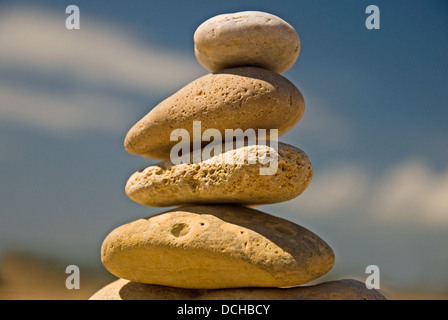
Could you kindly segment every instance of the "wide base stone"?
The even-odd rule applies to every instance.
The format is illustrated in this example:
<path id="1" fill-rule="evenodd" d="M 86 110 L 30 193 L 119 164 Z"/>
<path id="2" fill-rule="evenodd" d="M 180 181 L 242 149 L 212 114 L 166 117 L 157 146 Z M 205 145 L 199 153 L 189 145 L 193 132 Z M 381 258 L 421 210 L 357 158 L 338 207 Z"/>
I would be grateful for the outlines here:
<path id="1" fill-rule="evenodd" d="M 188 289 L 146 284 L 128 281 L 129 280 L 119 279 L 106 286 L 94 294 L 89 300 L 387 300 L 385 296 L 377 290 L 373 289 L 367 289 L 364 283 L 356 280 L 343 280 L 333 281 L 311 286 L 305 286 L 290 288 L 249 288 L 227 289 Z"/>

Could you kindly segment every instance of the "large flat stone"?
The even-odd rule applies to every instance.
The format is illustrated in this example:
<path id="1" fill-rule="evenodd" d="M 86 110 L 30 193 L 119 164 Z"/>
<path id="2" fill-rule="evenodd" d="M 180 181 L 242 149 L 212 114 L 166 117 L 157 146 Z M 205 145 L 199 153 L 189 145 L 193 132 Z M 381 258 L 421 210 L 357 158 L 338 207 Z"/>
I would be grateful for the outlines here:
<path id="1" fill-rule="evenodd" d="M 324 240 L 305 228 L 286 220 L 246 207 L 223 205 L 182 207 L 145 219 L 140 219 L 116 228 L 104 240 L 101 251 L 102 261 L 107 270 L 117 277 L 144 283 L 189 288 L 281 287 L 301 285 L 321 277 L 332 268 L 334 261 L 333 251 Z"/>

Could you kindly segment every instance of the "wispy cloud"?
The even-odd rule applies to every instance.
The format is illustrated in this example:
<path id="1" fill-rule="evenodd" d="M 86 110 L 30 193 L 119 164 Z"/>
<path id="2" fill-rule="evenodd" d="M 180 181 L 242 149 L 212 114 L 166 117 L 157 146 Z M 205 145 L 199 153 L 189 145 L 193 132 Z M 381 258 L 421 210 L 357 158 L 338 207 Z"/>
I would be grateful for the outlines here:
<path id="1" fill-rule="evenodd" d="M 294 200 L 296 206 L 303 212 L 313 214 L 319 213 L 324 214 L 332 212 L 339 211 L 359 205 L 365 199 L 366 191 L 369 187 L 368 174 L 360 168 L 353 165 L 327 169 L 320 173 L 315 171 L 313 180 L 308 189 L 299 197 Z"/>
<path id="2" fill-rule="evenodd" d="M 435 173 L 426 162 L 421 160 L 410 160 L 399 165 L 386 172 L 379 183 L 373 198 L 372 208 L 379 217 L 389 220 L 424 222 L 432 224 L 443 224 L 448 225 L 448 169 L 441 173 Z"/>
<path id="3" fill-rule="evenodd" d="M 66 93 L 49 92 L 31 88 L 3 85 L 0 84 L 0 98 L 1 96 L 0 108 L 1 120 L 47 131 L 63 133 L 75 133 L 84 130 L 90 130 L 108 132 L 113 132 L 119 130 L 123 130 L 123 126 L 129 123 L 130 119 L 130 115 L 127 109 L 128 103 L 116 97 L 110 97 L 92 92 L 76 91 L 68 94 Z"/>
<path id="4" fill-rule="evenodd" d="M 189 82 L 195 77 L 206 72 L 196 61 L 193 53 L 175 52 L 151 43 L 144 43 L 136 38 L 122 26 L 116 26 L 112 23 L 97 23 L 91 19 L 84 19 L 81 30 L 66 30 L 65 25 L 65 16 L 57 13 L 24 7 L 19 7 L 0 12 L 0 66 L 23 69 L 32 72 L 63 74 L 67 77 L 77 78 L 91 84 L 97 83 L 123 87 L 134 90 L 168 90 L 176 88 Z"/>
<path id="5" fill-rule="evenodd" d="M 188 54 L 177 52 L 149 43 L 142 42 L 118 26 L 84 19 L 81 30 L 67 30 L 64 25 L 66 15 L 24 7 L 17 7 L 13 9 L 3 10 L 0 14 L 0 69 L 6 72 L 0 72 L 0 121 L 23 124 L 42 130 L 70 133 L 87 129 L 107 131 L 116 131 L 130 125 L 128 120 L 134 118 L 129 108 L 130 103 L 119 93 L 147 95 L 151 92 L 171 94 L 197 77 L 207 72 L 194 60 L 194 53 Z M 40 83 L 39 78 L 56 84 L 61 79 L 81 85 L 59 92 L 57 86 Z M 12 74 L 23 75 L 13 81 L 8 77 Z M 111 97 L 109 92 L 115 92 Z"/>

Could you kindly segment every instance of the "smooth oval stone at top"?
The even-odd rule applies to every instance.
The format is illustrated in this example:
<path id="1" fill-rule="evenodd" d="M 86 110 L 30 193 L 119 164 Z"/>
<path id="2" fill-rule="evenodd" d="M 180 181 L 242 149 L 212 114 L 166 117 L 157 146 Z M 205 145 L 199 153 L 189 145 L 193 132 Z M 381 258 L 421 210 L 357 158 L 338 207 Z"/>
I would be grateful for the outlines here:
<path id="1" fill-rule="evenodd" d="M 292 26 L 277 16 L 268 13 L 256 11 L 246 11 L 229 14 L 222 14 L 209 19 L 200 25 L 194 34 L 195 52 L 197 59 L 201 65 L 212 72 L 227 68 L 241 66 L 256 66 L 280 73 L 286 71 L 294 64 L 298 57 L 300 49 L 300 38 Z"/>
<path id="2" fill-rule="evenodd" d="M 113 230 L 104 240 L 101 250 L 101 259 L 107 270 L 117 277 L 137 282 L 185 288 L 205 289 L 243 287 L 283 287 L 300 285 L 321 277 L 332 268 L 334 261 L 334 253 L 325 241 L 307 229 L 291 222 L 247 207 L 226 205 L 209 205 L 205 206 L 189 206 L 177 208 L 158 215 L 128 223 Z"/>
<path id="3" fill-rule="evenodd" d="M 313 170 L 309 157 L 300 149 L 290 145 L 279 142 L 277 147 L 262 145 L 249 145 L 235 148 L 199 162 L 174 164 L 169 160 L 150 166 L 131 175 L 126 184 L 125 191 L 129 198 L 140 204 L 157 207 L 197 204 L 224 203 L 252 205 L 268 204 L 286 201 L 295 198 L 304 192 L 312 180 Z M 254 161 L 248 161 L 250 156 L 254 154 Z"/>
<path id="4" fill-rule="evenodd" d="M 292 128 L 303 116 L 305 107 L 303 96 L 296 86 L 283 76 L 264 69 L 252 67 L 244 67 L 223 70 L 217 73 L 206 75 L 194 81 L 160 103 L 130 129 L 126 136 L 124 144 L 127 151 L 132 154 L 137 154 L 145 157 L 162 160 L 170 159 L 170 151 L 179 141 L 170 141 L 171 133 L 178 128 L 187 130 L 191 140 L 195 139 L 193 127 L 194 121 L 200 121 L 201 127 L 200 137 L 208 129 L 218 129 L 224 141 L 225 129 L 253 129 L 257 131 L 265 128 L 269 140 L 270 129 L 277 129 L 279 137 Z"/>

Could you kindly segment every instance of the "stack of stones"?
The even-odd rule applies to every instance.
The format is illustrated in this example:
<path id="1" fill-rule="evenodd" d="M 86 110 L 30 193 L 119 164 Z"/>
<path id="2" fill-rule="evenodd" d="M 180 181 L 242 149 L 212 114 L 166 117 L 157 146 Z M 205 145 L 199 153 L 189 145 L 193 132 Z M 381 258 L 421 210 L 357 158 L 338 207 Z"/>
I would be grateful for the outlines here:
<path id="1" fill-rule="evenodd" d="M 307 155 L 300 149 L 274 140 L 292 128 L 301 118 L 304 112 L 304 100 L 300 91 L 288 80 L 280 74 L 290 68 L 299 56 L 300 40 L 295 30 L 287 23 L 276 16 L 261 12 L 241 12 L 213 17 L 199 26 L 194 35 L 195 53 L 199 63 L 211 72 L 189 84 L 159 104 L 129 130 L 125 140 L 125 148 L 129 153 L 163 161 L 131 175 L 126 185 L 126 194 L 139 204 L 156 207 L 177 207 L 172 210 L 118 227 L 107 236 L 101 248 L 102 261 L 107 270 L 120 279 L 105 287 L 92 296 L 92 300 L 103 299 L 380 299 L 384 298 L 378 291 L 366 289 L 363 283 L 353 280 L 334 281 L 311 286 L 299 286 L 317 279 L 330 271 L 334 263 L 334 252 L 321 238 L 303 227 L 283 219 L 258 211 L 252 207 L 290 200 L 300 195 L 309 186 L 313 173 L 311 164 Z M 223 143 L 228 129 L 261 133 L 255 143 L 238 143 L 233 139 Z M 172 157 L 180 155 L 184 161 L 174 161 Z M 251 154 L 258 161 L 248 161 Z M 263 144 L 261 138 L 272 139 Z"/>

